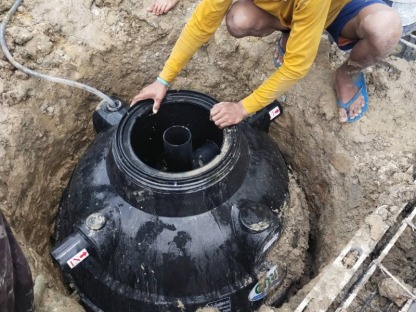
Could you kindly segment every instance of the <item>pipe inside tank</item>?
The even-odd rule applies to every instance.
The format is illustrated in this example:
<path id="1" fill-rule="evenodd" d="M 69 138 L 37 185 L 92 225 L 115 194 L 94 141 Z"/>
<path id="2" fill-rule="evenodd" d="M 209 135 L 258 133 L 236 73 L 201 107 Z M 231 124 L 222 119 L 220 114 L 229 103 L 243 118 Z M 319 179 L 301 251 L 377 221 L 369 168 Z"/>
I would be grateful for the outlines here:
<path id="1" fill-rule="evenodd" d="M 166 157 L 167 167 L 168 171 L 173 172 L 181 172 L 188 171 L 193 169 L 192 162 L 193 157 L 192 142 L 192 136 L 190 131 L 187 127 L 183 126 L 172 126 L 165 130 L 163 134 L 163 141 L 164 149 Z"/>

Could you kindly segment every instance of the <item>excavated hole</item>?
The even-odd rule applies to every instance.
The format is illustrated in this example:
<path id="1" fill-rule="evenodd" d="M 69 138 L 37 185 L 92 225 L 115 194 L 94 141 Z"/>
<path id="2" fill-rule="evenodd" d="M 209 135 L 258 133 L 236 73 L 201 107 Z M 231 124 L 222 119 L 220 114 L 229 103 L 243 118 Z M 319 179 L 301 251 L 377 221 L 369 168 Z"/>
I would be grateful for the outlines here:
<path id="1" fill-rule="evenodd" d="M 269 257 L 288 263 L 288 279 L 292 286 L 287 296 L 291 297 L 336 257 L 358 228 L 366 225 L 365 217 L 382 204 L 388 207 L 387 220 L 394 210 L 408 203 L 414 197 L 413 170 L 415 159 L 416 134 L 414 105 L 416 76 L 415 65 L 396 58 L 387 59 L 387 63 L 366 70 L 371 109 L 362 122 L 354 125 L 338 125 L 332 77 L 334 70 L 346 57 L 323 38 L 317 58 L 307 77 L 285 95 L 285 114 L 272 125 L 270 135 L 278 145 L 293 173 L 290 184 L 292 210 L 283 236 L 279 242 L 287 248 L 274 248 Z M 5 212 L 30 263 L 36 284 L 35 293 L 40 294 L 39 311 L 75 312 L 83 310 L 64 285 L 59 271 L 53 264 L 49 255 L 58 204 L 71 173 L 83 152 L 95 136 L 92 129 L 91 116 L 99 100 L 80 91 L 31 78 L 15 69 L 0 54 L 0 86 L 2 105 L 0 145 L 1 164 L 0 197 Z M 174 42 L 195 3 L 184 0 L 175 11 L 159 19 L 149 16 L 133 3 L 77 0 L 70 5 L 61 1 L 49 3 L 37 0 L 27 4 L 10 29 L 8 40 L 16 57 L 32 68 L 84 82 L 127 100 L 148 83 L 153 82 L 156 74 L 168 56 Z M 174 87 L 199 91 L 222 100 L 239 99 L 256 88 L 273 69 L 270 65 L 275 36 L 259 40 L 251 38 L 240 40 L 231 39 L 223 26 L 212 41 L 201 49 L 176 81 Z M 271 295 L 266 303 L 278 305 L 280 292 Z M 2 18 L 7 5 L 2 4 L 0 14 Z M 90 12 L 90 7 L 101 18 L 95 18 Z M 406 232 L 406 236 L 414 240 L 414 234 Z M 50 6 L 61 8 L 51 12 Z"/>

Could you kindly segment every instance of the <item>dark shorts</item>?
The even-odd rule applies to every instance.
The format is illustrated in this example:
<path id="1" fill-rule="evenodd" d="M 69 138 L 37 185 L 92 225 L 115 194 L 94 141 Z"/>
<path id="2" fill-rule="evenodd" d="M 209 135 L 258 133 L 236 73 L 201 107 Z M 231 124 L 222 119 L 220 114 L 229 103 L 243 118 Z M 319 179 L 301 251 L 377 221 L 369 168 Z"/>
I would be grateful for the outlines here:
<path id="1" fill-rule="evenodd" d="M 340 33 L 346 24 L 353 18 L 364 8 L 375 3 L 379 3 L 387 5 L 384 1 L 380 0 L 352 0 L 344 6 L 332 24 L 328 26 L 326 30 L 331 36 L 333 40 L 338 46 L 342 50 L 351 50 L 358 40 L 351 40 L 341 37 Z"/>

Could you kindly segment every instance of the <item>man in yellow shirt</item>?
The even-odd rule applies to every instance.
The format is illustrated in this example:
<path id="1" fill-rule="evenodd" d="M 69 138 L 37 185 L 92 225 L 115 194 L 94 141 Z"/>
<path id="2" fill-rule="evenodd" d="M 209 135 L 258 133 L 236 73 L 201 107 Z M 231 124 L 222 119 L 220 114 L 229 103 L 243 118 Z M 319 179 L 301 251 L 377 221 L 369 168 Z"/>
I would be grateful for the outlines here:
<path id="1" fill-rule="evenodd" d="M 367 109 L 368 101 L 364 76 L 361 70 L 375 64 L 391 52 L 398 42 L 403 31 L 399 15 L 381 0 L 239 0 L 232 4 L 232 0 L 202 0 L 189 20 L 177 41 L 170 56 L 156 81 L 143 89 L 132 101 L 132 105 L 141 100 L 154 99 L 153 111 L 157 112 L 170 84 L 197 50 L 211 37 L 225 16 L 227 29 L 232 36 L 239 38 L 246 36 L 265 36 L 277 31 L 283 31 L 282 39 L 278 41 L 275 63 L 278 67 L 275 72 L 248 96 L 237 102 L 220 102 L 211 109 L 211 118 L 219 128 L 223 128 L 240 122 L 249 115 L 266 106 L 286 91 L 295 83 L 306 75 L 316 56 L 323 31 L 327 30 L 341 49 L 352 49 L 348 60 L 337 69 L 335 76 L 335 87 L 337 95 L 341 122 L 352 122 L 360 119 Z"/>

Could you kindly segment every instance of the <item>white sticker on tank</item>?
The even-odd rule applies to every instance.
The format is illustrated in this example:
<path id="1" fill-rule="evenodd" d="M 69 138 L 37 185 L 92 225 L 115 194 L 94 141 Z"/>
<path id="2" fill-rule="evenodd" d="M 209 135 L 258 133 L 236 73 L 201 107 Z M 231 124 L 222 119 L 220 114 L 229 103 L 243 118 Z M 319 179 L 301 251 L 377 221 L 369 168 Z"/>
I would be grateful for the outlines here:
<path id="1" fill-rule="evenodd" d="M 72 269 L 75 267 L 89 256 L 89 255 L 88 251 L 84 248 L 84 249 L 77 253 L 77 254 L 67 261 L 68 266 Z"/>
<path id="2" fill-rule="evenodd" d="M 281 112 L 279 107 L 274 108 L 273 110 L 269 111 L 270 120 L 272 120 L 273 119 L 281 114 Z"/>

